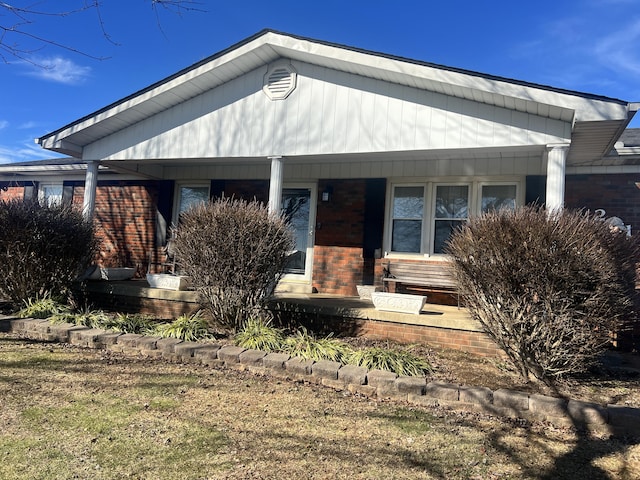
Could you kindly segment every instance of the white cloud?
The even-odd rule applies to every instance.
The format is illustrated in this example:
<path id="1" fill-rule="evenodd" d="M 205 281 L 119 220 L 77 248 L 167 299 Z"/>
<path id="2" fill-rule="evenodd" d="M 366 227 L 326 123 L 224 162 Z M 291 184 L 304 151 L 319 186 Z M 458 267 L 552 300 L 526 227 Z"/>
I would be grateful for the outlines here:
<path id="1" fill-rule="evenodd" d="M 0 120 L 0 130 L 4 129 L 4 128 L 8 127 L 9 123 L 8 121 L 4 120 Z"/>
<path id="2" fill-rule="evenodd" d="M 57 156 L 51 152 L 43 150 L 40 146 L 36 145 L 33 138 L 27 138 L 17 141 L 14 145 L 6 144 L 0 144 L 0 163 L 8 163 L 35 160 L 39 160 L 52 157 Z"/>
<path id="3" fill-rule="evenodd" d="M 78 84 L 83 82 L 90 74 L 91 68 L 78 65 L 71 60 L 56 56 L 57 57 L 35 59 L 30 66 L 29 74 L 36 77 L 46 80 L 66 84 Z"/>
<path id="4" fill-rule="evenodd" d="M 640 49 L 637 48 L 640 41 L 640 18 L 613 33 L 600 39 L 596 44 L 594 48 L 594 52 L 597 56 L 600 63 L 615 70 L 627 72 L 636 75 L 640 75 Z"/>
<path id="5" fill-rule="evenodd" d="M 18 126 L 18 129 L 32 129 L 39 126 L 39 125 L 37 122 L 33 121 L 28 121 Z"/>

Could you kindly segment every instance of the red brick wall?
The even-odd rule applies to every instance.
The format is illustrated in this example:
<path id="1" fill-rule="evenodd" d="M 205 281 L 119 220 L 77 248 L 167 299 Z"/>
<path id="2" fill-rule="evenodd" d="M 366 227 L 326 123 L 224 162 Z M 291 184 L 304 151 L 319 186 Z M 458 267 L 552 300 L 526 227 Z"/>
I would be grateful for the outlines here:
<path id="1" fill-rule="evenodd" d="M 586 208 L 592 211 L 601 208 L 605 210 L 607 217 L 615 216 L 619 217 L 628 225 L 632 225 L 632 232 L 640 231 L 640 190 L 635 186 L 635 182 L 640 182 L 640 173 L 635 174 L 611 174 L 567 175 L 565 186 L 565 207 L 570 208 Z"/>
<path id="2" fill-rule="evenodd" d="M 98 261 L 100 265 L 107 267 L 137 267 L 139 277 L 146 273 L 150 252 L 158 253 L 155 247 L 156 211 L 157 199 L 157 185 L 153 182 L 144 183 L 118 182 L 110 182 L 106 184 L 98 184 L 96 192 L 96 203 L 94 220 L 96 229 L 96 234 L 101 242 L 101 246 Z M 76 186 L 74 190 L 73 203 L 82 206 L 84 194 L 84 186 Z"/>
<path id="3" fill-rule="evenodd" d="M 353 296 L 357 295 L 356 285 L 362 284 L 364 261 L 362 257 L 362 248 L 352 247 L 329 246 L 315 245 L 314 250 L 313 281 L 314 289 L 321 293 L 335 294 L 349 296 Z"/>
<path id="4" fill-rule="evenodd" d="M 16 187 L 10 187 L 6 190 L 0 190 L 0 201 L 21 200 L 24 198 L 24 187 L 20 186 Z"/>
<path id="5" fill-rule="evenodd" d="M 320 293 L 347 295 L 357 295 L 356 284 L 363 284 L 363 274 L 365 266 L 363 255 L 365 197 L 365 180 L 320 180 L 317 191 L 322 192 L 329 184 L 332 188 L 331 200 L 327 202 L 318 201 L 314 252 L 313 285 Z"/>

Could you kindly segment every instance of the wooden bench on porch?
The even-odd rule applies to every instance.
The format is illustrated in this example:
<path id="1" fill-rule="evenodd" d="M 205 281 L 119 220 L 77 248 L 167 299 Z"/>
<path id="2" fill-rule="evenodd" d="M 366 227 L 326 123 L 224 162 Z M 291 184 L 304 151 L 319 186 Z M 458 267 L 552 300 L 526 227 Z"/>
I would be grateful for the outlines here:
<path id="1" fill-rule="evenodd" d="M 458 307 L 460 306 L 459 294 L 457 284 L 449 268 L 449 265 L 445 263 L 436 263 L 410 262 L 397 259 L 390 259 L 383 264 L 383 284 L 387 292 L 390 284 L 401 284 L 410 287 L 420 287 L 418 289 L 435 292 L 452 294 L 456 296 Z"/>

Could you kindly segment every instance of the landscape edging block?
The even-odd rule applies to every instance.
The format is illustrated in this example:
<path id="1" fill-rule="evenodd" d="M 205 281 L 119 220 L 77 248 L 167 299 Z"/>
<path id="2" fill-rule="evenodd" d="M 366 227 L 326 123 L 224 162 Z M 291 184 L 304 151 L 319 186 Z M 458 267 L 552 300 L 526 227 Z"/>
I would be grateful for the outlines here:
<path id="1" fill-rule="evenodd" d="M 273 370 L 286 370 L 286 362 L 291 358 L 289 354 L 269 352 L 262 360 L 262 362 L 264 367 Z"/>
<path id="2" fill-rule="evenodd" d="M 345 365 L 338 370 L 338 380 L 342 380 L 345 384 L 351 384 L 364 385 L 367 380 L 367 374 L 368 370 L 364 367 L 361 367 L 353 365 Z"/>
<path id="3" fill-rule="evenodd" d="M 241 347 L 234 346 L 228 345 L 230 346 L 223 346 L 217 351 L 217 355 L 218 359 L 223 361 L 227 364 L 232 364 L 239 363 L 239 354 L 246 350 Z"/>
<path id="4" fill-rule="evenodd" d="M 268 353 L 263 351 L 252 349 L 248 349 L 239 354 L 239 363 L 250 366 L 263 366 L 263 359 Z"/>
<path id="5" fill-rule="evenodd" d="M 617 434 L 637 433 L 640 428 L 640 408 L 617 405 L 602 406 L 598 404 L 502 389 L 492 391 L 485 387 L 461 387 L 451 384 L 435 382 L 426 383 L 426 377 L 398 377 L 393 373 L 380 370 L 366 371 L 365 367 L 343 366 L 339 362 L 306 360 L 299 357 L 290 358 L 287 354 L 268 353 L 255 350 L 249 355 L 244 355 L 243 360 L 260 357 L 262 363 L 269 356 L 274 370 L 290 370 L 294 378 L 368 396 L 388 397 L 424 406 L 442 405 L 461 410 L 469 410 L 497 415 L 523 418 L 529 420 L 545 420 L 556 424 L 585 426 L 601 431 Z M 125 334 L 69 324 L 56 324 L 40 319 L 18 319 L 11 317 L 0 320 L 11 333 L 69 343 L 72 336 L 75 341 L 86 341 L 88 348 L 98 349 L 106 346 L 110 349 L 127 353 L 134 351 L 136 347 L 164 341 L 163 349 L 170 350 L 177 345 L 187 343 L 177 339 L 165 339 L 141 340 L 145 336 L 138 334 Z M 203 361 L 210 355 L 211 359 L 207 364 L 216 367 L 222 367 L 229 363 L 236 363 L 234 367 L 260 374 L 266 369 L 262 366 L 240 364 L 240 354 L 247 351 L 241 347 L 198 343 L 191 352 L 200 351 Z M 347 381 L 348 373 L 356 371 L 366 377 L 366 384 L 359 384 Z M 346 368 L 341 379 L 339 371 Z M 459 396 L 453 401 L 454 390 Z M 185 344 L 184 352 L 190 352 Z M 434 394 L 445 398 L 437 398 Z"/>
<path id="6" fill-rule="evenodd" d="M 312 371 L 312 367 L 315 362 L 309 359 L 305 359 L 301 357 L 293 357 L 285 362 L 285 366 L 286 370 L 290 371 L 294 374 L 302 376 L 310 376 Z"/>
<path id="7" fill-rule="evenodd" d="M 459 401 L 459 386 L 455 384 L 439 382 L 429 382 L 425 388 L 425 395 L 429 397 L 441 400 L 452 401 Z"/>
<path id="8" fill-rule="evenodd" d="M 341 363 L 328 360 L 321 360 L 314 363 L 311 368 L 311 376 L 316 377 L 325 378 L 331 380 L 338 380 L 338 372 L 342 365 Z"/>

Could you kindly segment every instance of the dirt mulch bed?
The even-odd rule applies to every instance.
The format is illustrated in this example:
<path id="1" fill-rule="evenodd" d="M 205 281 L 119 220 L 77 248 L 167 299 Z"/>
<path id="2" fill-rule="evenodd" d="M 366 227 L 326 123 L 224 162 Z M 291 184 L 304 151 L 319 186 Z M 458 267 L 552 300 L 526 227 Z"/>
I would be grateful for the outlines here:
<path id="1" fill-rule="evenodd" d="M 607 352 L 599 366 L 586 374 L 564 379 L 557 383 L 555 390 L 541 383 L 524 382 L 510 365 L 500 358 L 486 358 L 455 350 L 433 348 L 423 345 L 406 346 L 392 342 L 371 340 L 363 337 L 341 338 L 354 347 L 410 348 L 412 352 L 427 359 L 434 368 L 433 374 L 428 377 L 427 381 L 439 381 L 469 386 L 482 386 L 492 390 L 507 389 L 553 396 L 560 396 L 582 401 L 593 402 L 604 405 L 611 404 L 640 407 L 640 353 Z"/>

